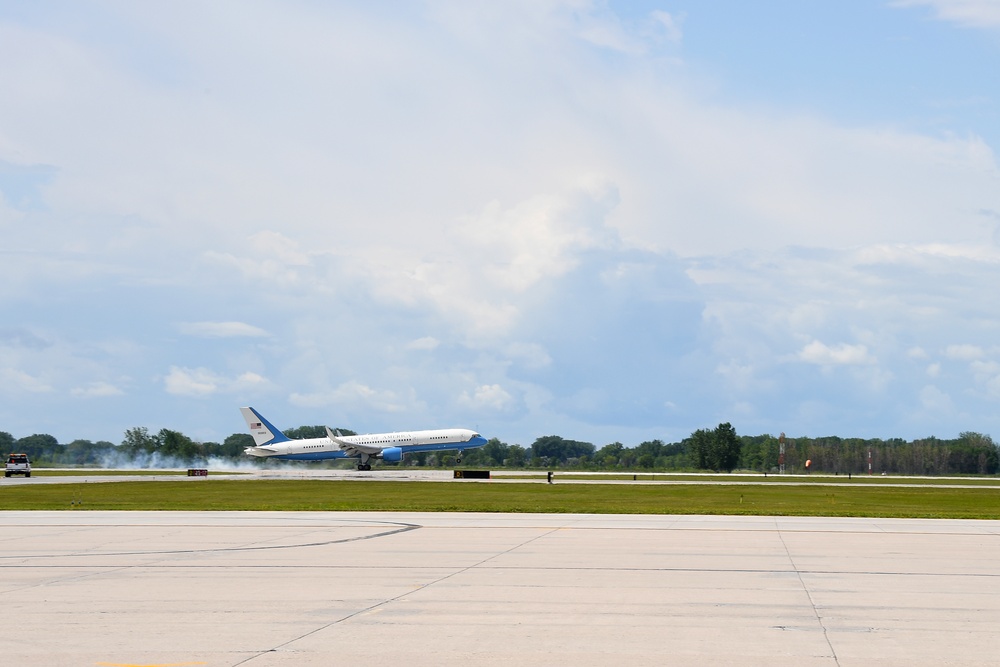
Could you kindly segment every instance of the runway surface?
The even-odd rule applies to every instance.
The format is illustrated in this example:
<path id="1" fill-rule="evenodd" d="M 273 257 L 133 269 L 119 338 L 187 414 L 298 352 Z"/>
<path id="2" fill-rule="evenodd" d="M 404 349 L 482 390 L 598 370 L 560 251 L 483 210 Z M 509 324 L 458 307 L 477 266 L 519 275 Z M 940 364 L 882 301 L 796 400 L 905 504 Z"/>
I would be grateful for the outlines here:
<path id="1" fill-rule="evenodd" d="M 996 665 L 996 629 L 1000 624 L 1000 521 L 817 518 L 386 513 L 63 512 L 0 512 L 0 586 L 5 634 L 2 664 L 18 666 L 220 666 L 389 665 L 648 665 L 833 666 Z"/>

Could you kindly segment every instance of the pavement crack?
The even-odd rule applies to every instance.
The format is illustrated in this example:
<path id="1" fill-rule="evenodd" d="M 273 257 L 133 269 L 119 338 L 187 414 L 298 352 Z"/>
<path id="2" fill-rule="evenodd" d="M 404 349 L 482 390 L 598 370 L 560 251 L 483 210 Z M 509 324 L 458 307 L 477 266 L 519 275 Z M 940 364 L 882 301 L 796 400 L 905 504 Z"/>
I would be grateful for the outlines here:
<path id="1" fill-rule="evenodd" d="M 790 564 L 797 577 L 800 584 L 808 599 L 813 612 L 829 649 L 835 665 L 840 666 L 839 658 L 833 645 L 823 618 L 816 604 L 811 592 L 804 579 L 803 574 L 798 568 L 784 539 L 781 528 L 776 522 L 775 529 Z"/>
<path id="2" fill-rule="evenodd" d="M 0 560 L 11 559 L 59 558 L 80 557 L 139 556 L 170 555 L 208 553 L 237 552 L 292 549 L 298 548 L 326 546 L 380 538 L 419 529 L 421 525 L 393 522 L 388 525 L 401 526 L 391 530 L 361 536 L 309 543 L 300 543 L 281 545 L 265 545 L 230 547 L 219 547 L 198 549 L 132 551 L 106 552 L 91 551 L 84 553 L 39 554 L 0 555 Z"/>
<path id="3" fill-rule="evenodd" d="M 234 664 L 233 667 L 237 667 L 246 664 L 255 659 L 280 650 L 319 632 L 346 622 L 356 617 L 386 606 L 403 598 L 420 592 L 464 573 L 482 566 L 491 561 L 512 552 L 560 530 L 560 528 L 553 528 L 502 551 L 491 555 L 475 563 L 461 568 L 392 597 L 355 611 L 342 617 L 303 633 L 295 637 Z M 413 524 L 411 529 L 422 527 Z M 392 532 L 404 532 L 400 530 Z"/>

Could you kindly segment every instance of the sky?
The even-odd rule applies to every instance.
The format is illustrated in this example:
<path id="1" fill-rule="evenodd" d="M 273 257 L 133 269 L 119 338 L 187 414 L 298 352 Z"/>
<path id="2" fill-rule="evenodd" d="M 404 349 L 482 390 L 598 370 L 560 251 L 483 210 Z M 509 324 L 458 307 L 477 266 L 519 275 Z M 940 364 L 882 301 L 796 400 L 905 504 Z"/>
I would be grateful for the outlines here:
<path id="1" fill-rule="evenodd" d="M 461 2 L 167 1 L 0 2 L 0 429 L 18 437 L 47 432 L 65 444 L 75 439 L 120 441 L 128 427 L 172 428 L 200 441 L 217 441 L 245 429 L 238 407 L 250 404 L 280 427 L 320 424 L 366 432 L 459 426 L 523 446 L 552 433 L 596 445 L 679 439 L 727 421 L 741 434 L 883 438 L 955 437 L 964 430 L 1000 435 L 1000 0 L 709 1 L 465 0 Z"/>

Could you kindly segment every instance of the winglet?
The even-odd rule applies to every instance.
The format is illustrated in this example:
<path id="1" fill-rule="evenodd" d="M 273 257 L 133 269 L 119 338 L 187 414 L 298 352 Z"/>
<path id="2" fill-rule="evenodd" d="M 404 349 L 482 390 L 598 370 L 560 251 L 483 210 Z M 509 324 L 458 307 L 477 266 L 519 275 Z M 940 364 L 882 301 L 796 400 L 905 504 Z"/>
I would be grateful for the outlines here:
<path id="1" fill-rule="evenodd" d="M 341 435 L 339 429 L 335 432 L 331 430 L 328 426 L 325 426 L 327 436 L 332 442 L 336 444 L 342 449 L 343 449 L 351 444 L 346 442 L 341 439 Z"/>
<path id="2" fill-rule="evenodd" d="M 351 456 L 357 456 L 359 453 L 371 455 L 378 455 L 382 453 L 383 448 L 376 445 L 369 445 L 354 443 L 344 440 L 339 431 L 335 433 L 326 425 L 326 433 L 328 438 L 339 447 L 342 451 L 346 452 Z"/>

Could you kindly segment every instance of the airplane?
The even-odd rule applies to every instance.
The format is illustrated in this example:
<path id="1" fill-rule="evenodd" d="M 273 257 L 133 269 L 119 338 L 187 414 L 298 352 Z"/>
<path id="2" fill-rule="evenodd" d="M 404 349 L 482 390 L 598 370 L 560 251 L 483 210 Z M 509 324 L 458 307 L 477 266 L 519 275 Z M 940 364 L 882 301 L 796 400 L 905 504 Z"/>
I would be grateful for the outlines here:
<path id="1" fill-rule="evenodd" d="M 380 459 L 387 462 L 400 462 L 406 452 L 458 451 L 457 460 L 460 464 L 464 450 L 480 447 L 486 444 L 487 440 L 473 430 L 456 428 L 360 435 L 343 435 L 326 427 L 326 437 L 302 439 L 290 439 L 252 407 L 240 407 L 256 446 L 245 448 L 244 453 L 251 456 L 281 460 L 311 461 L 354 458 L 359 459 L 357 470 L 362 471 L 371 471 L 371 459 Z"/>

